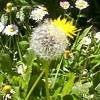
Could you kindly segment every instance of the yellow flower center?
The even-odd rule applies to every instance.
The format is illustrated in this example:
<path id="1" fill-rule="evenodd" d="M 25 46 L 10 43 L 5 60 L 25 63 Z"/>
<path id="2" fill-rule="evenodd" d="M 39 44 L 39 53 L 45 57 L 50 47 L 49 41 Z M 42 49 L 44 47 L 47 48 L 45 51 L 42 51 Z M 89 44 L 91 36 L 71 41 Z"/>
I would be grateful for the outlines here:
<path id="1" fill-rule="evenodd" d="M 14 27 L 11 26 L 9 29 L 10 32 L 14 32 L 15 31 Z"/>
<path id="2" fill-rule="evenodd" d="M 2 91 L 6 93 L 10 92 L 11 88 L 11 86 L 9 85 L 5 85 L 2 89 Z"/>

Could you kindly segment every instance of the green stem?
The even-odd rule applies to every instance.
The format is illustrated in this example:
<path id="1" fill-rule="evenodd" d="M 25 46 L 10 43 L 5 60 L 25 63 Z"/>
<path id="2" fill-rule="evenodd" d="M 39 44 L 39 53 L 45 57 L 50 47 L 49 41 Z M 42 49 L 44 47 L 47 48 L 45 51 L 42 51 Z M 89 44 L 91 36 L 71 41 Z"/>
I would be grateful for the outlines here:
<path id="1" fill-rule="evenodd" d="M 12 16 L 10 12 L 9 17 L 9 23 L 12 24 Z"/>
<path id="2" fill-rule="evenodd" d="M 48 79 L 48 74 L 49 68 L 50 67 L 46 66 L 45 71 L 45 83 L 46 93 L 46 97 L 47 99 L 45 100 L 50 100 L 49 92 Z"/>
<path id="3" fill-rule="evenodd" d="M 42 77 L 44 73 L 44 69 L 40 74 L 39 76 L 33 85 L 26 97 L 25 100 L 28 100 L 31 94 L 34 90 L 39 81 Z"/>
<path id="4" fill-rule="evenodd" d="M 5 51 L 5 48 L 1 39 L 1 35 L 0 38 L 0 44 L 3 50 Z"/>
<path id="5" fill-rule="evenodd" d="M 54 79 L 53 84 L 51 88 L 54 88 L 57 77 L 62 63 L 63 59 L 63 57 L 62 57 L 60 62 L 57 66 L 57 71 Z"/>
<path id="6" fill-rule="evenodd" d="M 12 39 L 10 35 L 9 38 L 9 46 L 8 46 L 10 50 L 11 46 L 11 39 Z"/>
<path id="7" fill-rule="evenodd" d="M 21 52 L 19 46 L 17 39 L 16 42 L 18 50 L 19 56 L 21 61 L 23 61 Z"/>
<path id="8" fill-rule="evenodd" d="M 80 9 L 75 23 L 76 26 L 78 22 L 80 17 L 78 16 L 81 14 L 81 10 Z"/>

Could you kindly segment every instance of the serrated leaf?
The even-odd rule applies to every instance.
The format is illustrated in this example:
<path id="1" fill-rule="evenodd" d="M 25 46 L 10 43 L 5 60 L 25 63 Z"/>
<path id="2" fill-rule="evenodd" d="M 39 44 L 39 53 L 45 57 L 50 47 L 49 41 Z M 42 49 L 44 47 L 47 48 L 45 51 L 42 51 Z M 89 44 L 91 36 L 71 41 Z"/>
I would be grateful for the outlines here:
<path id="1" fill-rule="evenodd" d="M 62 90 L 61 95 L 62 97 L 66 95 L 70 95 L 69 94 L 71 91 L 74 84 L 75 75 L 72 73 L 71 74 L 70 72 L 68 81 L 64 83 L 64 86 Z"/>
<path id="2" fill-rule="evenodd" d="M 23 56 L 25 64 L 28 66 L 31 66 L 32 62 L 36 59 L 36 55 L 34 54 L 33 50 L 29 48 L 27 51 L 27 53 Z"/>
<path id="3" fill-rule="evenodd" d="M 27 48 L 29 44 L 27 41 L 20 41 L 19 44 L 21 50 L 23 50 L 27 49 Z"/>

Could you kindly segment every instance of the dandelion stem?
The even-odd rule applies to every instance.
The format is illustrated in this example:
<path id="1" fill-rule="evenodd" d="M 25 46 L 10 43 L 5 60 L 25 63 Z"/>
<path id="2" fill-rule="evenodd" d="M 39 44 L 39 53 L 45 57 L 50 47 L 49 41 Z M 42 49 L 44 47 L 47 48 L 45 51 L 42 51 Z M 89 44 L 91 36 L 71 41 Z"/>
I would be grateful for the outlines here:
<path id="1" fill-rule="evenodd" d="M 26 97 L 25 100 L 28 100 L 31 94 L 34 90 L 39 81 L 42 77 L 45 71 L 43 70 L 40 74 L 39 76 L 33 85 Z"/>
<path id="2" fill-rule="evenodd" d="M 47 65 L 45 68 L 45 83 L 46 93 L 46 97 L 47 99 L 45 100 L 50 100 L 49 92 L 48 81 L 48 73 L 49 67 Z"/>

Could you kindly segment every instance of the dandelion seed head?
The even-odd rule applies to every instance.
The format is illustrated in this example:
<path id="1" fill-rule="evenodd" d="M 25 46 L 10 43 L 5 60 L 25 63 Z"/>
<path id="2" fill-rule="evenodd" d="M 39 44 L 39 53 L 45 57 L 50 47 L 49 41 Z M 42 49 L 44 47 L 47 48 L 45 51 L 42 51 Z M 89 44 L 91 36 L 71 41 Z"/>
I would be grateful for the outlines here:
<path id="1" fill-rule="evenodd" d="M 47 60 L 49 59 L 53 59 L 61 55 L 66 47 L 66 42 L 68 45 L 68 39 L 67 39 L 65 34 L 53 25 L 48 21 L 46 22 L 34 29 L 32 36 L 31 43 L 30 41 L 30 46 L 34 51 L 40 58 L 47 59 Z"/>

